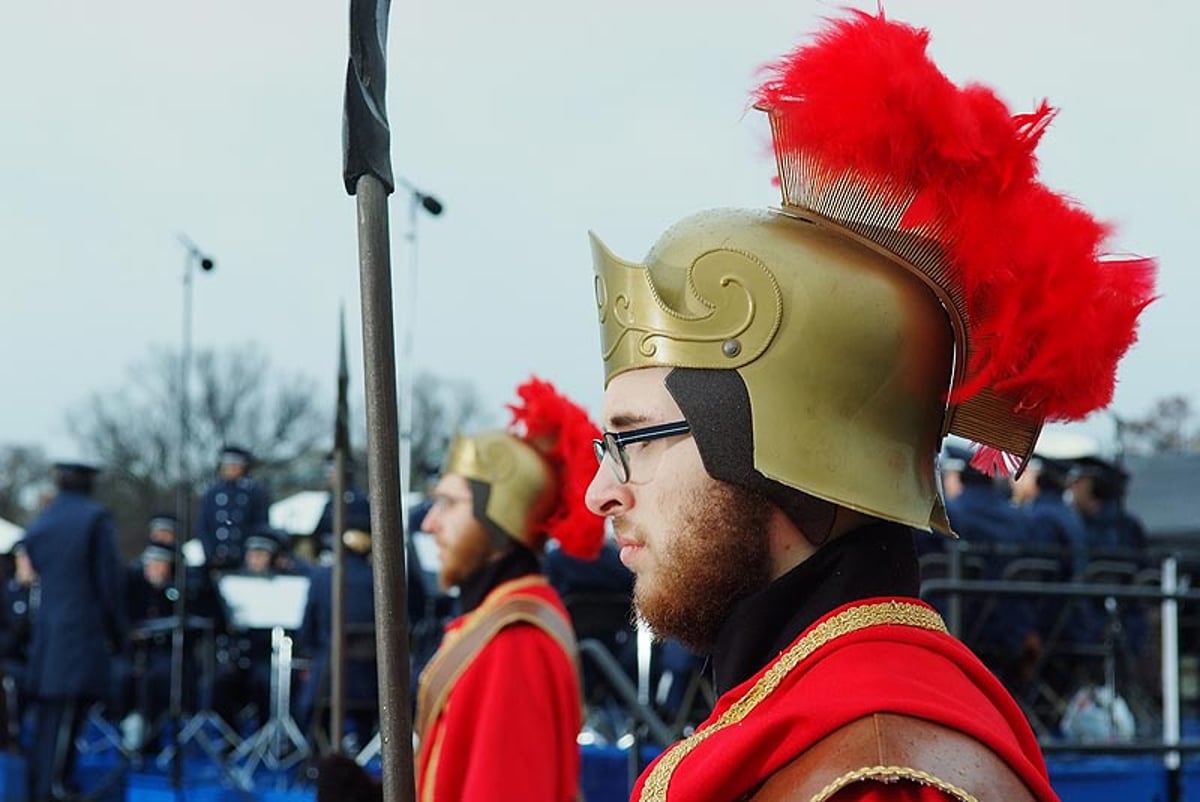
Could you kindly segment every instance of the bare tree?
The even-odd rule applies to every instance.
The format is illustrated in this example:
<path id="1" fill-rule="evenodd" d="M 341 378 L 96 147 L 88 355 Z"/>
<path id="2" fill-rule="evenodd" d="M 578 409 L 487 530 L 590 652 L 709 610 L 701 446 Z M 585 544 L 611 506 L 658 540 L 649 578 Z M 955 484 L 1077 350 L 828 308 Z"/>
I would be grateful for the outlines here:
<path id="1" fill-rule="evenodd" d="M 1130 452 L 1154 454 L 1169 453 L 1186 453 L 1200 450 L 1200 429 L 1194 425 L 1194 411 L 1189 400 L 1183 396 L 1170 396 L 1158 400 L 1150 412 L 1143 418 L 1118 418 L 1118 427 L 1121 445 Z"/>
<path id="2" fill-rule="evenodd" d="M 270 485 L 275 497 L 323 484 L 319 456 L 329 448 L 333 431 L 333 383 L 324 395 L 311 377 L 276 375 L 266 354 L 256 346 L 197 352 L 191 379 L 190 436 L 186 455 L 188 475 L 197 494 L 211 478 L 221 445 L 235 443 L 251 450 L 259 462 L 256 473 Z M 123 551 L 131 555 L 141 547 L 147 518 L 156 511 L 173 509 L 178 470 L 177 455 L 180 425 L 179 357 L 173 352 L 157 348 L 127 369 L 125 381 L 116 388 L 96 393 L 70 410 L 67 425 L 83 452 L 95 457 L 103 467 L 97 496 L 111 507 L 118 523 Z M 488 422 L 476 388 L 470 382 L 421 373 L 414 384 L 413 488 L 423 489 L 440 468 L 450 439 L 457 430 L 470 430 Z M 354 442 L 361 450 L 366 444 L 365 417 L 354 414 Z"/>
<path id="3" fill-rule="evenodd" d="M 0 518 L 19 524 L 25 524 L 37 508 L 38 495 L 48 487 L 50 467 L 42 450 L 34 446 L 12 444 L 0 446 Z"/>
<path id="4" fill-rule="evenodd" d="M 286 481 L 275 492 L 288 492 L 286 469 L 292 460 L 313 450 L 325 436 L 328 416 L 317 402 L 316 382 L 305 376 L 276 376 L 261 348 L 251 345 L 224 351 L 204 350 L 197 353 L 191 379 L 190 434 L 185 455 L 187 474 L 198 491 L 210 477 L 221 445 L 234 442 L 251 450 L 261 464 L 260 474 L 271 484 L 276 477 Z M 116 389 L 96 393 L 68 413 L 68 427 L 82 448 L 105 466 L 97 495 L 112 507 L 127 553 L 137 549 L 145 530 L 145 519 L 157 509 L 172 509 L 177 476 L 180 423 L 180 364 L 178 354 L 159 349 L 128 369 L 126 382 Z"/>
<path id="5" fill-rule="evenodd" d="M 450 379 L 423 372 L 416 377 L 413 389 L 414 418 L 412 456 L 412 488 L 422 490 L 440 471 L 450 439 L 457 431 L 467 431 L 487 423 L 489 416 L 484 414 L 477 389 L 469 381 Z"/>
<path id="6" fill-rule="evenodd" d="M 317 405 L 317 384 L 312 378 L 295 376 L 269 382 L 270 369 L 268 357 L 255 347 L 224 354 L 209 351 L 198 354 L 196 361 L 198 396 L 194 401 L 193 442 L 206 449 L 207 463 L 211 465 L 221 444 L 238 443 L 250 449 L 266 471 L 275 469 L 313 450 L 328 436 L 328 416 L 325 404 Z M 206 464 L 205 457 L 200 456 L 201 464 Z"/>

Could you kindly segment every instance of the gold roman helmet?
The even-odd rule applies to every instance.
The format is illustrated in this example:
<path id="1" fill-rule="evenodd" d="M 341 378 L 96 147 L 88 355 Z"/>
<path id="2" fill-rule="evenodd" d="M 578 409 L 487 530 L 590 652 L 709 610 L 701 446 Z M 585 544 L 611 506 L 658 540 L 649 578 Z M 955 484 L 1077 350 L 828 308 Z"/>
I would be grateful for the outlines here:
<path id="1" fill-rule="evenodd" d="M 1154 294 L 1150 260 L 1106 261 L 1100 255 L 1109 228 L 1037 182 L 1033 149 L 1054 113 L 1045 104 L 1034 114 L 1013 116 L 995 95 L 978 85 L 959 89 L 941 74 L 924 53 L 928 33 L 876 16 L 854 12 L 778 63 L 755 99 L 771 120 L 783 208 L 772 211 L 712 211 L 690 217 L 667 231 L 640 265 L 615 258 L 593 235 L 595 282 L 606 382 L 623 372 L 651 366 L 671 367 L 666 384 L 691 426 L 707 471 L 719 479 L 763 490 L 819 542 L 837 505 L 916 527 L 950 531 L 934 477 L 934 461 L 944 434 L 953 433 L 979 443 L 990 470 L 1024 465 L 1045 419 L 1074 420 L 1109 402 L 1117 361 L 1134 339 L 1137 316 Z"/>
<path id="2" fill-rule="evenodd" d="M 504 431 L 488 431 L 469 437 L 457 434 L 450 446 L 444 472 L 461 475 L 472 483 L 476 517 L 494 527 L 507 536 L 535 550 L 541 550 L 546 536 L 539 528 L 555 498 L 557 485 L 549 467 L 533 447 L 514 435 Z"/>
<path id="3" fill-rule="evenodd" d="M 923 528 L 948 528 L 937 496 L 932 457 L 940 443 L 953 357 L 953 331 L 937 298 L 919 279 L 892 260 L 820 220 L 795 218 L 768 211 L 716 210 L 693 216 L 671 228 L 657 243 L 642 266 L 620 261 L 593 237 L 597 295 L 607 382 L 624 371 L 653 366 L 735 371 L 743 383 L 751 412 L 753 468 L 767 478 L 829 502 Z M 696 401 L 669 384 L 696 435 L 710 471 L 714 445 L 704 449 L 706 431 L 720 423 L 696 420 L 687 414 Z M 726 398 L 713 415 L 731 409 Z"/>
<path id="4" fill-rule="evenodd" d="M 534 377 L 517 388 L 520 403 L 509 406 L 513 420 L 508 431 L 488 431 L 471 436 L 456 435 L 449 449 L 444 472 L 464 476 L 471 486 L 475 517 L 491 530 L 540 552 L 547 538 L 554 538 L 566 554 L 588 560 L 598 556 L 603 542 L 603 519 L 587 510 L 583 496 L 596 464 L 591 442 L 600 434 L 583 409 L 558 392 L 550 383 Z"/>

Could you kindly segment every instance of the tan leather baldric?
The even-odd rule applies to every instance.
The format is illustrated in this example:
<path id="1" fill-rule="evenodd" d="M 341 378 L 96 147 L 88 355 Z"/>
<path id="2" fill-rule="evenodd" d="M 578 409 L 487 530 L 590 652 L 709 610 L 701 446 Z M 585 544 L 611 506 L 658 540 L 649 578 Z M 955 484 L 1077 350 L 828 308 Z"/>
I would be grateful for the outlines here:
<path id="1" fill-rule="evenodd" d="M 1037 799 L 1016 773 L 988 747 L 961 732 L 922 719 L 880 712 L 857 720 L 827 736 L 770 777 L 758 790 L 747 797 L 747 802 L 823 802 L 850 784 L 867 781 L 886 782 L 909 781 L 932 786 L 963 802 L 987 802 L 992 799 L 1010 802 L 1033 802 Z"/>
<path id="2" fill-rule="evenodd" d="M 422 739 L 444 705 L 454 684 L 483 648 L 504 628 L 516 623 L 530 623 L 542 629 L 560 645 L 578 671 L 578 649 L 571 624 L 559 611 L 543 600 L 530 596 L 509 596 L 490 609 L 480 611 L 480 616 L 438 651 L 421 677 L 418 692 L 416 731 Z"/>

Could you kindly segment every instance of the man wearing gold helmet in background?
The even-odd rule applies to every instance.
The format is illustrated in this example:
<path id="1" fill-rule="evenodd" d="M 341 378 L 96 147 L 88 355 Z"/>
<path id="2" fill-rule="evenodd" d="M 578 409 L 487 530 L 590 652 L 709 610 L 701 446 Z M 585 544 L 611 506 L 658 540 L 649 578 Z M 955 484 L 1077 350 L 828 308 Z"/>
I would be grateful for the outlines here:
<path id="1" fill-rule="evenodd" d="M 586 495 L 591 510 L 611 518 L 623 560 L 635 573 L 637 610 L 660 637 L 675 637 L 710 655 L 720 698 L 710 719 L 648 766 L 633 791 L 639 800 L 1055 800 L 1036 740 L 1017 703 L 918 595 L 914 529 L 950 531 L 935 478 L 935 455 L 948 432 L 981 444 L 979 464 L 992 471 L 1015 468 L 1029 457 L 1043 421 L 1077 419 L 1110 401 L 1117 361 L 1133 341 L 1137 317 L 1153 293 L 1153 263 L 1101 259 L 1108 228 L 1037 181 L 1033 149 L 1054 114 L 1047 106 L 1015 117 L 991 90 L 953 85 L 925 55 L 928 33 L 877 16 L 853 11 L 775 65 L 754 99 L 770 119 L 783 199 L 778 211 L 708 211 L 673 226 L 640 264 L 622 261 L 592 239 L 606 384 L 597 470 Z"/>
<path id="2" fill-rule="evenodd" d="M 420 677 L 416 724 L 420 742 L 417 758 L 418 798 L 424 802 L 513 799 L 549 802 L 568 802 L 577 798 L 580 762 L 576 738 L 583 721 L 575 637 L 566 609 L 542 572 L 542 549 L 551 537 L 571 556 L 595 559 L 603 542 L 603 519 L 587 511 L 582 498 L 592 472 L 591 440 L 600 434 L 585 412 L 543 381 L 533 379 L 518 388 L 521 403 L 512 407 L 513 429 L 456 437 L 450 446 L 445 468 L 431 495 L 432 505 L 421 527 L 435 536 L 440 559 L 440 586 L 458 588 L 463 615 L 449 625 L 441 646 Z"/>

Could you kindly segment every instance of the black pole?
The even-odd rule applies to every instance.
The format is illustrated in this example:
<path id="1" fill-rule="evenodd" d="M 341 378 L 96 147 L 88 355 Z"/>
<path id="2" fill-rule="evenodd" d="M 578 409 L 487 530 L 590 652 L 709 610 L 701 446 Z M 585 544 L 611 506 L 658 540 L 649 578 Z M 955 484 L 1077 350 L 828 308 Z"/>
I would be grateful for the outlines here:
<path id="1" fill-rule="evenodd" d="M 333 557 L 331 599 L 332 625 L 330 659 L 330 737 L 334 753 L 340 753 L 345 720 L 345 555 L 343 536 L 346 529 L 345 496 L 348 484 L 347 469 L 350 453 L 348 413 L 348 369 L 346 351 L 344 310 L 339 314 L 339 355 L 337 379 L 337 405 L 334 428 L 333 523 Z"/>
<path id="2" fill-rule="evenodd" d="M 345 570 L 343 534 L 345 530 L 345 498 L 346 484 L 345 477 L 346 453 L 339 447 L 334 454 L 333 509 L 333 550 L 331 614 L 332 618 L 330 660 L 330 740 L 333 753 L 340 753 L 345 721 L 345 656 Z"/>
<path id="3" fill-rule="evenodd" d="M 181 235 L 180 240 L 186 248 L 183 276 L 182 334 L 179 374 L 179 425 L 177 450 L 176 533 L 176 547 L 174 557 L 174 584 L 178 594 L 174 606 L 175 623 L 172 632 L 169 713 L 171 739 L 174 746 L 171 764 L 172 787 L 179 794 L 182 790 L 182 745 L 179 738 L 181 728 L 185 633 L 188 594 L 187 569 L 184 548 L 191 535 L 191 480 L 187 457 L 190 440 L 190 377 L 192 350 L 192 291 L 194 262 L 200 258 L 210 270 L 212 261 L 202 255 L 191 241 Z"/>
<path id="4" fill-rule="evenodd" d="M 394 189 L 390 157 L 390 138 L 385 101 L 387 24 L 390 0 L 350 0 L 350 55 L 347 71 L 343 125 L 344 181 L 346 190 L 357 197 L 357 214 L 367 415 L 377 652 L 380 699 L 380 733 L 384 802 L 401 802 L 415 799 L 405 568 L 404 531 L 399 508 L 402 484 L 399 471 L 396 375 L 387 195 Z"/>
<path id="5" fill-rule="evenodd" d="M 368 436 L 368 463 L 374 563 L 374 592 L 380 700 L 381 744 L 385 802 L 412 800 L 415 793 L 410 696 L 404 531 L 400 513 L 401 480 L 399 474 L 397 407 L 386 192 L 380 181 L 372 176 L 361 176 L 357 186 L 360 265 Z"/>

